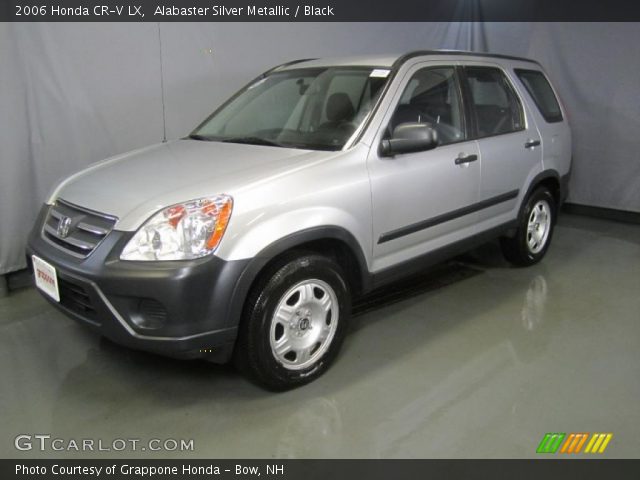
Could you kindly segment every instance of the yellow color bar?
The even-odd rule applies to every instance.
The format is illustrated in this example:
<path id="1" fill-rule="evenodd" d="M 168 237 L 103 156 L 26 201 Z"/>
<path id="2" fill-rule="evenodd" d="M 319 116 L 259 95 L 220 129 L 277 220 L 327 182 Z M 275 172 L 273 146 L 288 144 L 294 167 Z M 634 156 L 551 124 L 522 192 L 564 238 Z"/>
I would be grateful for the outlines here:
<path id="1" fill-rule="evenodd" d="M 589 442 L 585 450 L 585 453 L 603 453 L 605 450 L 613 435 L 610 433 L 594 433 Z"/>
<path id="2" fill-rule="evenodd" d="M 585 453 L 591 453 L 591 450 L 596 440 L 599 436 L 598 434 L 594 434 L 591 438 L 585 450 Z"/>
<path id="3" fill-rule="evenodd" d="M 612 435 L 611 433 L 607 433 L 605 438 L 601 445 L 599 450 L 598 453 L 603 453 L 605 450 L 612 437 Z"/>

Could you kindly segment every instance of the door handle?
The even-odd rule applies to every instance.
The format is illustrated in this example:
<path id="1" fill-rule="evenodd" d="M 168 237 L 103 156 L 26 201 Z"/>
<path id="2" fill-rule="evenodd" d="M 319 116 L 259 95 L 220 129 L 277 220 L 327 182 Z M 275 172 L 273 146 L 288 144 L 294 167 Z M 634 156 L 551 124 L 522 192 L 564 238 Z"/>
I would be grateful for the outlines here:
<path id="1" fill-rule="evenodd" d="M 540 145 L 541 144 L 540 140 L 534 140 L 528 139 L 524 145 L 527 149 L 535 147 Z"/>
<path id="2" fill-rule="evenodd" d="M 455 163 L 456 165 L 467 164 L 476 161 L 479 157 L 475 154 L 467 155 L 465 156 L 462 154 L 455 159 Z"/>

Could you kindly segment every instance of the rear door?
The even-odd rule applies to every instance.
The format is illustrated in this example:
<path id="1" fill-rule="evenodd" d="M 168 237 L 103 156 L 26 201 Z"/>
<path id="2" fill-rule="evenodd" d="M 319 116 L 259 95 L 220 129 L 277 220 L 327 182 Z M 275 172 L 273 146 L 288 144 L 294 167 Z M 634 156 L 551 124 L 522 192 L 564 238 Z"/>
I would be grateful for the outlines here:
<path id="1" fill-rule="evenodd" d="M 505 223 L 516 218 L 519 205 L 528 181 L 542 169 L 542 140 L 536 125 L 526 109 L 506 72 L 499 66 L 465 61 L 463 81 L 473 133 L 478 142 L 481 159 L 481 176 L 479 200 L 483 207 L 478 213 L 478 230 L 483 231 Z"/>

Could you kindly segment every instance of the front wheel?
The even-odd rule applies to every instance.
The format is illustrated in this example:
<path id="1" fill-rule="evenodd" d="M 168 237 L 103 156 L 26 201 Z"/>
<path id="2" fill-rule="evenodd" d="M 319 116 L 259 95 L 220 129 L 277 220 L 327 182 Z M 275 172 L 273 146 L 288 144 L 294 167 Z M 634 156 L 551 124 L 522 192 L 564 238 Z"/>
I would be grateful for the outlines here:
<path id="1" fill-rule="evenodd" d="M 344 275 L 340 267 L 330 259 L 316 254 L 303 254 L 284 260 L 267 271 L 260 279 L 247 300 L 236 351 L 236 362 L 240 368 L 259 383 L 273 390 L 285 390 L 310 382 L 325 372 L 336 356 L 344 338 L 351 306 L 350 297 Z"/>
<path id="2" fill-rule="evenodd" d="M 519 266 L 528 266 L 539 262 L 544 256 L 550 244 L 556 218 L 556 202 L 550 191 L 545 187 L 540 187 L 531 194 L 526 201 L 518 220 L 518 226 L 514 237 L 501 237 L 501 245 L 503 254 L 510 263 Z"/>

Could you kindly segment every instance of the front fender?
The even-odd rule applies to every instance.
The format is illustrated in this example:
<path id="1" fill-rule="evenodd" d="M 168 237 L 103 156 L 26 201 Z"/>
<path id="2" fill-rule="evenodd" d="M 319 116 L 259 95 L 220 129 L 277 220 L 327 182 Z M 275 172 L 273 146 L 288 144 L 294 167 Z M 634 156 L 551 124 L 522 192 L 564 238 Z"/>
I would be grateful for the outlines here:
<path id="1" fill-rule="evenodd" d="M 267 248 L 282 241 L 286 243 L 287 238 L 304 238 L 309 236 L 308 231 L 314 231 L 314 238 L 310 238 L 306 241 L 324 238 L 318 233 L 334 234 L 341 231 L 352 238 L 368 265 L 371 249 L 371 231 L 364 225 L 368 222 L 362 222 L 347 212 L 334 207 L 311 207 L 290 211 L 282 212 L 268 219 L 256 221 L 241 228 L 237 227 L 228 233 L 230 234 L 221 245 L 217 255 L 226 260 L 235 260 L 251 258 L 262 255 Z M 306 230 L 307 234 L 298 235 Z"/>
<path id="2" fill-rule="evenodd" d="M 350 232 L 346 228 L 334 225 L 318 225 L 307 228 L 303 228 L 283 236 L 266 245 L 251 258 L 235 285 L 227 314 L 227 325 L 231 327 L 238 325 L 241 319 L 245 302 L 252 286 L 262 271 L 269 262 L 281 254 L 302 245 L 310 242 L 326 240 L 337 240 L 345 244 L 351 251 L 358 264 L 361 285 L 364 290 L 368 289 L 371 283 L 371 276 L 368 269 L 367 257 L 359 240 Z M 247 245 L 255 246 L 263 242 L 259 242 L 254 235 L 268 231 L 265 224 L 265 229 L 258 229 L 249 234 L 246 240 Z M 273 227 L 275 224 L 268 223 Z"/>

